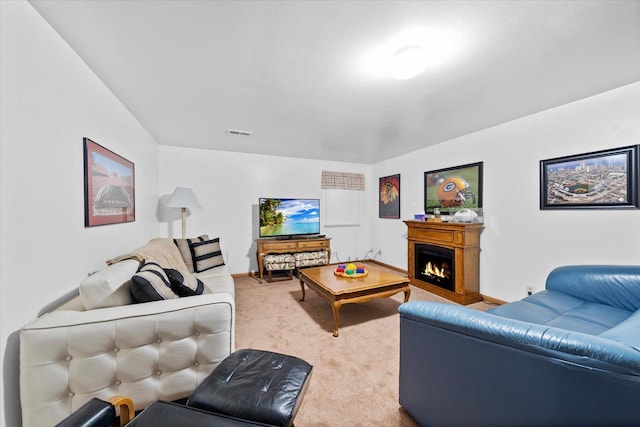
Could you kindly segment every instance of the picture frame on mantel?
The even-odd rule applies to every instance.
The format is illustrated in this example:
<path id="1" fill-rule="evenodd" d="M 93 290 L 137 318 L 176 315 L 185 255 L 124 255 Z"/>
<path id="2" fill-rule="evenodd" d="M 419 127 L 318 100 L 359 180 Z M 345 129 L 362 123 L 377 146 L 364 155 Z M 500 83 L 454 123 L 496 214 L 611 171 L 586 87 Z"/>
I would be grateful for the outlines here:
<path id="1" fill-rule="evenodd" d="M 400 219 L 400 174 L 397 174 L 379 178 L 379 218 Z"/>
<path id="2" fill-rule="evenodd" d="M 85 227 L 104 225 L 135 221 L 135 167 L 133 163 L 88 138 L 83 138 L 84 152 L 84 165 Z"/>
<path id="3" fill-rule="evenodd" d="M 436 209 L 443 215 L 452 215 L 460 209 L 471 209 L 475 210 L 482 208 L 483 182 L 483 162 L 478 162 L 424 172 L 424 206 L 425 214 L 433 214 Z"/>
<path id="4" fill-rule="evenodd" d="M 638 159 L 639 145 L 629 146 L 543 160 L 540 161 L 540 209 L 635 209 L 639 208 L 638 187 Z"/>

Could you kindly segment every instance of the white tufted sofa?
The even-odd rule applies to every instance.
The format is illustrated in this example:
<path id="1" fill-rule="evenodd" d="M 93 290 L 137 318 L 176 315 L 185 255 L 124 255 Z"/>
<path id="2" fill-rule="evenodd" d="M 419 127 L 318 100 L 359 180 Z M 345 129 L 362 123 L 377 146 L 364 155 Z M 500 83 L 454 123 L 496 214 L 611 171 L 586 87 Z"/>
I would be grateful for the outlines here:
<path id="1" fill-rule="evenodd" d="M 23 327 L 20 333 L 20 390 L 23 427 L 53 426 L 95 396 L 105 399 L 117 394 L 131 397 L 138 411 L 156 399 L 175 400 L 189 396 L 200 383 L 223 359 L 235 350 L 235 326 L 234 283 L 226 265 L 195 275 L 203 281 L 209 293 L 196 296 L 137 304 L 132 304 L 129 290 L 130 278 L 137 270 L 139 262 L 134 260 L 124 260 L 109 266 L 80 283 L 79 296 Z"/>

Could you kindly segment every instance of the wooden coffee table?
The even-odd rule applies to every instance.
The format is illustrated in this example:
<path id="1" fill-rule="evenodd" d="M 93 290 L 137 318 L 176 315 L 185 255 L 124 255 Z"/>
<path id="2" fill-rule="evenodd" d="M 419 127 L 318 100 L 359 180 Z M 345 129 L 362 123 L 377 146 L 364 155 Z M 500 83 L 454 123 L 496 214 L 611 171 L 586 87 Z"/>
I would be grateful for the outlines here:
<path id="1" fill-rule="evenodd" d="M 364 303 L 376 298 L 386 298 L 401 292 L 405 293 L 404 303 L 408 301 L 411 293 L 408 276 L 369 262 L 356 264 L 363 264 L 368 272 L 367 276 L 360 278 L 348 278 L 336 276 L 334 272 L 337 266 L 336 264 L 299 270 L 299 276 L 302 293 L 301 301 L 305 300 L 305 284 L 320 296 L 328 300 L 332 306 L 334 318 L 334 325 L 333 336 L 338 337 L 339 314 L 341 305 L 351 303 Z"/>

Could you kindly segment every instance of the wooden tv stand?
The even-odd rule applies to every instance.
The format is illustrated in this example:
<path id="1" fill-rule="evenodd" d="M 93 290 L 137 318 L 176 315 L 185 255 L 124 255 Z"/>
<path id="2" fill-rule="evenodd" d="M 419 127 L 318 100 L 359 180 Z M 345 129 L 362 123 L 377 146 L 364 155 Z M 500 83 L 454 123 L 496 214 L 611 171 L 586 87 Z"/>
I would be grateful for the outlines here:
<path id="1" fill-rule="evenodd" d="M 331 259 L 330 238 L 326 237 L 318 237 L 316 238 L 299 238 L 285 239 L 265 238 L 257 239 L 257 259 L 260 284 L 263 280 L 263 257 L 270 254 L 308 252 L 323 250 L 328 251 L 328 259 Z"/>

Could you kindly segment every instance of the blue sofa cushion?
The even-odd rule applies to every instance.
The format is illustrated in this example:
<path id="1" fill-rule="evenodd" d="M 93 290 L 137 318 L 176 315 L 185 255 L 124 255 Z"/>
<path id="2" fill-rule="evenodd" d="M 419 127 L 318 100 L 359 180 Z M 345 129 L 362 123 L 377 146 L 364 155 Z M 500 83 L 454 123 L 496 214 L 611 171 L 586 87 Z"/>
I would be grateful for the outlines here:
<path id="1" fill-rule="evenodd" d="M 616 326 L 606 331 L 599 336 L 626 344 L 640 351 L 640 311 L 633 314 L 627 319 Z"/>
<path id="2" fill-rule="evenodd" d="M 547 290 L 532 295 L 522 300 L 500 306 L 489 311 L 492 314 L 512 319 L 594 335 L 599 335 L 617 325 L 628 318 L 633 313 L 617 307 L 585 301 L 570 295 L 554 291 Z"/>

